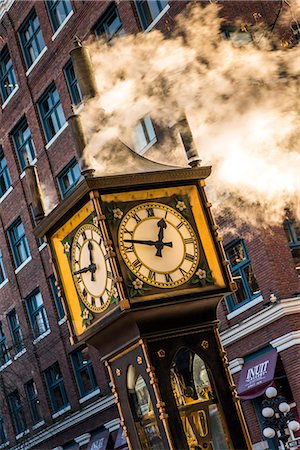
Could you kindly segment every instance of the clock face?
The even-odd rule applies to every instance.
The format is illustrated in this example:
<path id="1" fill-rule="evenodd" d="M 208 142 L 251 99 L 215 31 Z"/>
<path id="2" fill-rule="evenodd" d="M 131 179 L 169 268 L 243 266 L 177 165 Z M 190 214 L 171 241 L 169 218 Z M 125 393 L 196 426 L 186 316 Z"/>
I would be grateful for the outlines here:
<path id="1" fill-rule="evenodd" d="M 118 242 L 121 255 L 128 268 L 140 279 L 153 286 L 163 288 L 173 288 L 190 280 L 197 268 L 199 260 L 199 247 L 196 235 L 190 224 L 179 212 L 167 205 L 156 202 L 147 202 L 132 208 L 123 218 L 120 224 L 118 234 Z"/>
<path id="2" fill-rule="evenodd" d="M 105 310 L 110 304 L 110 296 L 113 285 L 112 278 L 112 274 L 108 266 L 106 250 L 102 238 L 100 230 L 92 224 L 83 224 L 77 231 L 73 239 L 71 255 L 71 264 L 72 274 L 77 291 L 82 301 L 88 309 L 94 312 L 100 312 Z"/>

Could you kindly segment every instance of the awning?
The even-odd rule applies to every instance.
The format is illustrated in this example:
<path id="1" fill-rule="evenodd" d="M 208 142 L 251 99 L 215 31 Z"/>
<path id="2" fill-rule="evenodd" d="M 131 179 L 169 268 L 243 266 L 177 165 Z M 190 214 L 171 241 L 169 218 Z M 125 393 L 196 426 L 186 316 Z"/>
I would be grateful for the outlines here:
<path id="1" fill-rule="evenodd" d="M 110 432 L 108 430 L 104 430 L 102 431 L 97 433 L 93 435 L 89 443 L 87 450 L 106 450 L 107 445 L 109 437 Z"/>
<path id="2" fill-rule="evenodd" d="M 128 449 L 126 437 L 125 437 L 123 428 L 121 426 L 118 431 L 118 432 L 115 443 L 114 448 L 115 450 L 120 449 L 124 450 Z"/>
<path id="3" fill-rule="evenodd" d="M 245 400 L 253 399 L 265 393 L 266 388 L 272 384 L 274 376 L 277 359 L 277 350 L 272 350 L 262 355 L 247 362 L 242 369 L 237 391 L 240 399 Z"/>

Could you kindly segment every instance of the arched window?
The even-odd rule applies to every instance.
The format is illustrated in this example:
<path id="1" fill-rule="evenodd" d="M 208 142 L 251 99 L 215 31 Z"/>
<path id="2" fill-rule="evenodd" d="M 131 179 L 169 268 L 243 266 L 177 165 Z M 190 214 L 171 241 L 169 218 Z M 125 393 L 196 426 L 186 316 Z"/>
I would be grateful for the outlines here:
<path id="1" fill-rule="evenodd" d="M 127 387 L 130 405 L 137 433 L 143 450 L 164 450 L 163 444 L 154 411 L 148 388 L 142 376 L 137 371 L 134 366 L 130 365 L 127 372 Z"/>
<path id="2" fill-rule="evenodd" d="M 184 348 L 177 353 L 173 361 L 170 375 L 173 392 L 183 425 L 184 430 L 188 443 L 190 449 L 202 449 L 227 450 L 232 447 L 228 435 L 209 375 L 209 371 L 204 362 L 198 355 L 186 348 Z"/>

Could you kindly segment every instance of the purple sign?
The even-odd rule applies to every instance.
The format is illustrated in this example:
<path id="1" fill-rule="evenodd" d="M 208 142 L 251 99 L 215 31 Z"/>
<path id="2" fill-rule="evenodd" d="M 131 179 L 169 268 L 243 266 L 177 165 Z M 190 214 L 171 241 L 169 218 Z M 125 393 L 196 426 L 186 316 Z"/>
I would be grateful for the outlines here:
<path id="1" fill-rule="evenodd" d="M 273 350 L 247 362 L 242 369 L 237 391 L 240 398 L 244 400 L 252 399 L 259 396 L 263 394 L 266 388 L 271 385 L 274 377 L 275 370 L 277 359 L 277 350 Z"/>
<path id="2" fill-rule="evenodd" d="M 108 430 L 104 430 L 104 431 L 97 433 L 92 437 L 89 443 L 88 450 L 106 450 L 107 445 L 108 441 L 109 435 L 110 434 Z"/>

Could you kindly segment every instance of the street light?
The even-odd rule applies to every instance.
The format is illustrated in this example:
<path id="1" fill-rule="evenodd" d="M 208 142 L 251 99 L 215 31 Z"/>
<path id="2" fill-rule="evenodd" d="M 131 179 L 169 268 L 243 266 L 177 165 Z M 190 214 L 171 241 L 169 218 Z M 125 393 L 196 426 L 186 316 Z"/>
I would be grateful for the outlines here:
<path id="1" fill-rule="evenodd" d="M 283 396 L 277 396 L 277 389 L 274 387 L 270 387 L 265 390 L 266 399 L 262 401 L 263 408 L 261 413 L 264 418 L 264 423 L 263 436 L 270 439 L 276 437 L 278 448 L 284 449 L 288 449 L 289 447 L 287 443 L 290 437 L 290 432 L 286 433 L 286 428 L 290 431 L 295 432 L 300 429 L 300 424 L 294 419 L 294 415 L 290 411 L 290 407 Z"/>

